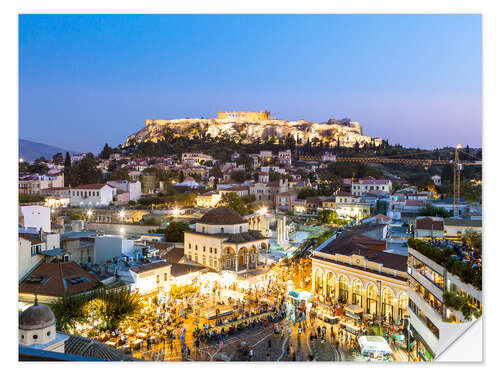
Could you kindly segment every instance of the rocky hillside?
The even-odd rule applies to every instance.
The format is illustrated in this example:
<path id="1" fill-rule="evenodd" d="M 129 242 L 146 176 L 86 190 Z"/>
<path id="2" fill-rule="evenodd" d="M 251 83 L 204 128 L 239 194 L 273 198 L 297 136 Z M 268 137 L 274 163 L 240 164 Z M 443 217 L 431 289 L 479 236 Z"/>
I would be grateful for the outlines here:
<path id="1" fill-rule="evenodd" d="M 277 139 L 284 139 L 289 136 L 293 137 L 299 145 L 317 139 L 324 142 L 328 142 L 331 146 L 335 146 L 338 141 L 344 147 L 353 147 L 357 141 L 360 146 L 374 141 L 376 146 L 382 143 L 381 139 L 362 135 L 361 125 L 357 122 L 348 121 L 341 124 L 331 120 L 327 123 L 314 123 L 306 121 L 264 120 L 250 122 L 246 120 L 230 119 L 177 119 L 173 120 L 147 120 L 144 128 L 128 137 L 125 145 L 150 141 L 155 142 L 162 139 L 166 132 L 171 132 L 176 136 L 209 136 L 214 137 L 225 136 L 244 143 L 251 143 L 257 139 L 266 140 L 273 137 Z"/>

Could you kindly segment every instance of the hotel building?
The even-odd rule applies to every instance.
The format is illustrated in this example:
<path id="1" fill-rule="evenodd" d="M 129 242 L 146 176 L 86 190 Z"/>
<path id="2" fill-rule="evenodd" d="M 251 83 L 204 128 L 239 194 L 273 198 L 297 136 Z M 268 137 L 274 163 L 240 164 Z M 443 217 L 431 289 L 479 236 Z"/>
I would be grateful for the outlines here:
<path id="1" fill-rule="evenodd" d="M 482 311 L 482 292 L 473 286 L 462 281 L 459 276 L 453 274 L 441 264 L 425 255 L 422 247 L 426 245 L 423 241 L 415 240 L 410 240 L 408 248 L 408 283 L 410 327 L 410 338 L 415 344 L 413 348 L 413 358 L 425 361 L 431 360 L 438 356 L 454 342 L 473 322 L 476 316 L 480 316 Z M 468 321 L 459 307 L 449 303 L 451 295 L 456 302 L 466 299 L 472 313 Z"/>

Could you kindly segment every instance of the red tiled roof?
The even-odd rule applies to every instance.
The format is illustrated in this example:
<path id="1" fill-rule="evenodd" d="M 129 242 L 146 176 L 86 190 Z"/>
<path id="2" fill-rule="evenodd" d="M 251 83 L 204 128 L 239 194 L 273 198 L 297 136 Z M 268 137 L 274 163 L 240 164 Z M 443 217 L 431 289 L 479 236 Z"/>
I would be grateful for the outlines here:
<path id="1" fill-rule="evenodd" d="M 41 239 L 39 234 L 20 233 L 19 234 L 19 238 L 22 238 L 28 241 L 30 241 L 31 244 L 39 244 L 43 242 Z"/>
<path id="2" fill-rule="evenodd" d="M 158 262 L 150 263 L 133 267 L 130 270 L 136 273 L 140 273 L 155 269 L 156 269 L 164 267 L 171 265 L 165 261 L 160 261 Z"/>
<path id="3" fill-rule="evenodd" d="M 269 181 L 266 186 L 267 187 L 279 187 L 280 185 L 280 181 L 276 180 L 277 181 Z"/>
<path id="4" fill-rule="evenodd" d="M 74 262 L 66 262 L 62 263 L 42 263 L 19 285 L 19 293 L 38 293 L 42 295 L 55 296 L 59 297 L 64 295 L 65 293 L 72 294 L 86 292 L 95 288 L 99 281 L 91 274 L 83 269 L 81 266 Z M 36 276 L 45 279 L 40 283 L 36 283 L 29 280 L 31 276 Z M 69 280 L 84 277 L 89 281 L 85 281 L 73 284 Z"/>
<path id="5" fill-rule="evenodd" d="M 185 249 L 176 247 L 169 251 L 164 255 L 162 257 L 164 260 L 170 263 L 178 263 L 184 256 L 184 250 Z"/>
<path id="6" fill-rule="evenodd" d="M 430 217 L 423 217 L 425 218 L 417 219 L 416 222 L 416 229 L 433 230 L 443 230 L 444 228 L 444 223 L 442 219 L 434 219 Z"/>
<path id="7" fill-rule="evenodd" d="M 41 189 L 41 191 L 57 191 L 67 190 L 71 189 L 68 187 L 50 187 L 52 188 Z"/>
<path id="8" fill-rule="evenodd" d="M 108 186 L 112 188 L 111 186 L 105 183 L 98 183 L 96 184 L 91 184 L 81 185 L 74 187 L 70 188 L 72 189 L 87 190 L 99 190 L 105 186 Z"/>
<path id="9" fill-rule="evenodd" d="M 220 189 L 220 191 L 245 191 L 250 189 L 246 186 L 234 186 L 232 187 L 227 188 L 223 189 Z"/>

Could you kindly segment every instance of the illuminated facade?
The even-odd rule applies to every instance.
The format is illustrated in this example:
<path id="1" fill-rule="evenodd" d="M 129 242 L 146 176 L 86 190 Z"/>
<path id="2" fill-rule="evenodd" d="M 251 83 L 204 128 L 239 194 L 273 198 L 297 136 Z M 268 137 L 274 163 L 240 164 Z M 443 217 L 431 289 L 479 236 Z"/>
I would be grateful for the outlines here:
<path id="1" fill-rule="evenodd" d="M 258 120 L 269 120 L 270 118 L 270 112 L 268 111 L 256 112 L 246 112 L 242 111 L 230 112 L 223 112 L 219 111 L 217 114 L 217 118 L 220 119 L 237 119 L 253 121 Z"/>

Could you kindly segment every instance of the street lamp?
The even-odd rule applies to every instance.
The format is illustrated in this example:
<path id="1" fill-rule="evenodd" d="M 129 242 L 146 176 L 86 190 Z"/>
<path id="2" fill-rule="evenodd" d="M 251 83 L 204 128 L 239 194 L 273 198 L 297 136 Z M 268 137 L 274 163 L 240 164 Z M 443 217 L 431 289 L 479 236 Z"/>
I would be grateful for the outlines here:
<path id="1" fill-rule="evenodd" d="M 90 218 L 93 214 L 93 213 L 92 209 L 88 209 L 87 212 L 88 219 L 90 220 Z"/>
<path id="2" fill-rule="evenodd" d="M 125 216 L 125 211 L 123 210 L 122 209 L 119 213 L 120 220 L 123 221 L 123 220 Z"/>
<path id="3" fill-rule="evenodd" d="M 180 210 L 178 208 L 174 208 L 173 213 L 174 216 L 178 216 L 180 214 Z"/>
<path id="4" fill-rule="evenodd" d="M 268 210 L 267 212 L 267 207 L 263 207 L 259 210 L 259 214 L 263 215 L 267 214 Z"/>

